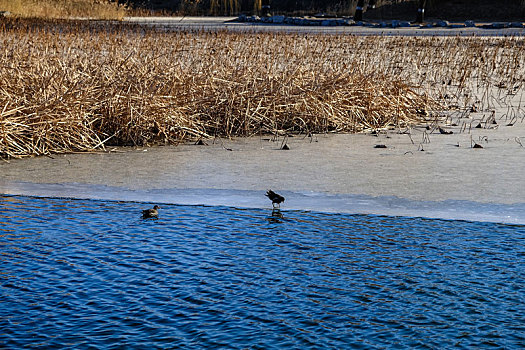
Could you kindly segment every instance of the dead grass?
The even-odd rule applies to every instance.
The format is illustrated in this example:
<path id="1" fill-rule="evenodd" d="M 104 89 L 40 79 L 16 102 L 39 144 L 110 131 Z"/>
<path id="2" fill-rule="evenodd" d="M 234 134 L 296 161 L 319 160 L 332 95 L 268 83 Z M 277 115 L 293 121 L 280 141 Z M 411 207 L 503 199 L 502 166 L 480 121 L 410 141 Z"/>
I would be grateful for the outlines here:
<path id="1" fill-rule="evenodd" d="M 434 112 L 444 107 L 435 101 L 442 96 L 442 104 L 462 103 L 465 108 L 483 99 L 473 91 L 481 91 L 503 80 L 521 89 L 524 80 L 523 43 L 515 39 L 354 37 L 345 35 L 317 35 L 257 33 L 199 32 L 162 32 L 135 26 L 74 22 L 50 22 L 11 20 L 4 23 L 0 33 L 0 155 L 5 158 L 58 153 L 101 150 L 110 145 L 176 144 L 180 142 L 215 136 L 228 137 L 262 134 L 353 132 L 390 127 L 403 127 L 437 120 L 440 116 Z M 486 105 L 479 102 L 480 108 L 490 108 L 489 97 Z"/>
<path id="2" fill-rule="evenodd" d="M 115 2 L 107 0 L 0 0 L 0 10 L 9 11 L 13 16 L 25 17 L 54 19 L 61 18 L 84 18 L 113 20 L 121 20 L 126 14 L 126 7 L 119 5 Z"/>

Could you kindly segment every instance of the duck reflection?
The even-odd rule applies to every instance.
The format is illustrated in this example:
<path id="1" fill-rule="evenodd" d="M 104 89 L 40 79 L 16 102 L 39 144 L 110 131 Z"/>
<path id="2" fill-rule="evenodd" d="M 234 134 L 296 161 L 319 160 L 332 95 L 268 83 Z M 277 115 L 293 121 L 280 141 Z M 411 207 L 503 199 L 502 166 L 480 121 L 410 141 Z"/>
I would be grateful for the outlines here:
<path id="1" fill-rule="evenodd" d="M 269 216 L 267 220 L 271 223 L 280 223 L 284 222 L 281 220 L 285 218 L 284 217 L 280 209 L 278 208 L 273 208 L 272 211 L 271 216 Z"/>

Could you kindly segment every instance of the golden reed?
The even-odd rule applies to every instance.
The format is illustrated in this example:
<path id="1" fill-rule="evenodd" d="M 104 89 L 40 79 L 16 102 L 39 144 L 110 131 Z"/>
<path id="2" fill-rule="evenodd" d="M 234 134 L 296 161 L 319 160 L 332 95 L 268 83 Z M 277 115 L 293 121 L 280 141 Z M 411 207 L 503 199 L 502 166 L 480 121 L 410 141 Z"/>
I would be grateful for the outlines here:
<path id="1" fill-rule="evenodd" d="M 200 138 L 247 136 L 258 134 L 353 132 L 390 127 L 404 127 L 434 120 L 436 112 L 452 101 L 442 99 L 444 93 L 455 93 L 454 101 L 468 105 L 476 96 L 464 97 L 474 78 L 481 87 L 514 74 L 523 84 L 523 45 L 511 39 L 358 37 L 347 35 L 297 34 L 212 31 L 165 31 L 118 23 L 78 21 L 4 19 L 0 23 L 0 156 L 4 158 L 102 150 L 109 145 L 175 144 Z"/>

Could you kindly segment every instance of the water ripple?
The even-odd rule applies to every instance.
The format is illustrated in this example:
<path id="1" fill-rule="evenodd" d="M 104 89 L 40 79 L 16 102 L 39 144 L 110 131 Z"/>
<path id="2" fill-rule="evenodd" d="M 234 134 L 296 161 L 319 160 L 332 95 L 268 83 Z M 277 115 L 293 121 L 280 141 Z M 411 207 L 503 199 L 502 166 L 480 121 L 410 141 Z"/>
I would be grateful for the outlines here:
<path id="1" fill-rule="evenodd" d="M 325 348 L 461 348 L 484 347 L 521 348 L 525 344 L 523 258 L 525 254 L 525 227 L 500 224 L 362 215 L 328 214 L 298 211 L 284 212 L 284 218 L 273 220 L 269 212 L 257 209 L 164 205 L 159 220 L 141 220 L 139 203 L 2 196 L 0 200 L 0 347 L 13 348 L 102 348 L 121 347 L 144 348 Z"/>

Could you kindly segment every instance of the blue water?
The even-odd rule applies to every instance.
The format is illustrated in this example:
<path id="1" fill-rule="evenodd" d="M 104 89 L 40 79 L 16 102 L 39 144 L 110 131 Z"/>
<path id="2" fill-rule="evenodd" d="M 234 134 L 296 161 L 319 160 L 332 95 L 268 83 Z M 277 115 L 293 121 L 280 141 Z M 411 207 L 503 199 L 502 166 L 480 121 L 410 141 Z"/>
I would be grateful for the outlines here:
<path id="1" fill-rule="evenodd" d="M 190 349 L 209 348 L 254 349 L 291 348 L 521 348 L 525 346 L 525 226 L 492 223 L 371 215 L 325 214 L 311 211 L 283 210 L 283 218 L 273 217 L 267 209 L 238 209 L 222 206 L 195 206 L 163 204 L 159 219 L 142 220 L 139 212 L 152 204 L 127 202 L 0 196 L 0 348 L 181 348 Z"/>

